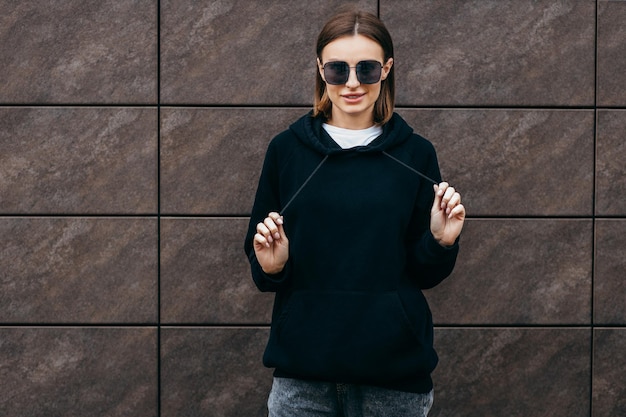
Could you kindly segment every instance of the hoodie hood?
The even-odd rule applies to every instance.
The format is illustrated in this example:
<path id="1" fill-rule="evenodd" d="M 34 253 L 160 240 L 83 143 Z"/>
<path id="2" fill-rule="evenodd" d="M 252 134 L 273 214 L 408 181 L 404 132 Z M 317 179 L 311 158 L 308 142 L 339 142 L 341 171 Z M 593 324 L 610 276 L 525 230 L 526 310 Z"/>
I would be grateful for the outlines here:
<path id="1" fill-rule="evenodd" d="M 290 126 L 290 130 L 295 134 L 298 139 L 308 147 L 323 155 L 330 155 L 345 152 L 381 152 L 389 150 L 407 140 L 413 133 L 413 129 L 395 112 L 390 121 L 383 126 L 383 133 L 368 145 L 344 150 L 335 142 L 322 127 L 324 121 L 322 117 L 313 117 L 311 111 L 308 114 L 300 118 Z"/>

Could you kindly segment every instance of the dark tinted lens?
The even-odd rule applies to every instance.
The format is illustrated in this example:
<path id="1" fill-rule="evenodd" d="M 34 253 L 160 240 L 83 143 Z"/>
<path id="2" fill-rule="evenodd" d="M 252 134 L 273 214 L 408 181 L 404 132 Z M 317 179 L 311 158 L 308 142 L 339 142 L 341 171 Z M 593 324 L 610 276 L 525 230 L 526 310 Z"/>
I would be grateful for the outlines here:
<path id="1" fill-rule="evenodd" d="M 338 62 L 330 62 L 325 64 L 323 68 L 324 70 L 324 76 L 327 83 L 335 85 L 345 84 L 349 77 L 350 68 L 346 62 L 336 61 Z"/>
<path id="2" fill-rule="evenodd" d="M 372 60 L 373 61 L 362 61 L 357 64 L 356 69 L 357 77 L 360 83 L 367 84 L 372 84 L 376 83 L 380 80 L 381 76 L 381 69 L 382 67 L 380 63 Z"/>

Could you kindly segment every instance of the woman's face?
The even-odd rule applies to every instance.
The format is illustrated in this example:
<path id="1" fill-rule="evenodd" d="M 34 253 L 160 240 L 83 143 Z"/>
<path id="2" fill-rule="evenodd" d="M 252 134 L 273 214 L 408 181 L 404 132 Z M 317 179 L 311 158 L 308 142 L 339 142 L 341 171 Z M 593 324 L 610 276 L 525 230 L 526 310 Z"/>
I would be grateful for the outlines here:
<path id="1" fill-rule="evenodd" d="M 332 115 L 328 123 L 335 126 L 352 129 L 363 129 L 371 127 L 374 122 L 374 106 L 380 94 L 381 88 L 381 83 L 388 75 L 393 63 L 392 57 L 384 63 L 384 51 L 378 43 L 369 38 L 362 35 L 340 37 L 325 46 L 321 53 L 322 62 L 317 61 L 320 73 L 325 82 L 323 66 L 329 62 L 344 61 L 351 67 L 349 77 L 345 84 L 337 85 L 326 83 L 327 94 L 332 103 Z M 364 84 L 359 81 L 354 68 L 360 61 L 376 60 L 382 64 L 381 80 L 373 84 Z"/>

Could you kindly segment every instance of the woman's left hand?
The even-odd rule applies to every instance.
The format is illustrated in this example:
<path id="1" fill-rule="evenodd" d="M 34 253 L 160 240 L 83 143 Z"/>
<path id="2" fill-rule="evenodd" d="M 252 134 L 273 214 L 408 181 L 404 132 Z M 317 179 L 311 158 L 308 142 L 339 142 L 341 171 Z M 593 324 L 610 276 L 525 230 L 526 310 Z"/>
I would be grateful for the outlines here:
<path id="1" fill-rule="evenodd" d="M 465 208 L 461 203 L 461 195 L 445 181 L 437 185 L 434 185 L 435 197 L 431 211 L 430 227 L 431 232 L 438 243 L 443 246 L 452 246 L 460 234 L 463 227 L 466 213 Z"/>

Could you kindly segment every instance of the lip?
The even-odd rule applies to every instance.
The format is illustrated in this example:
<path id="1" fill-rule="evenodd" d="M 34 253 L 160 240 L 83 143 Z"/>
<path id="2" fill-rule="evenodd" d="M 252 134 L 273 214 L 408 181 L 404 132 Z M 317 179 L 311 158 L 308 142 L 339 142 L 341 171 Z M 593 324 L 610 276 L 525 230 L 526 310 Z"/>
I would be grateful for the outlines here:
<path id="1" fill-rule="evenodd" d="M 365 95 L 365 93 L 349 93 L 345 94 L 342 94 L 341 97 L 348 103 L 356 103 L 360 102 Z"/>

